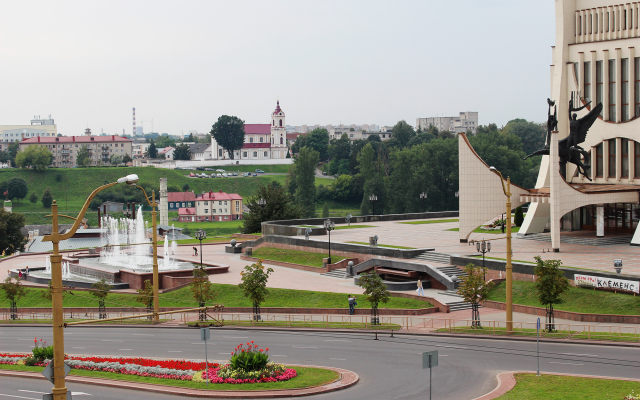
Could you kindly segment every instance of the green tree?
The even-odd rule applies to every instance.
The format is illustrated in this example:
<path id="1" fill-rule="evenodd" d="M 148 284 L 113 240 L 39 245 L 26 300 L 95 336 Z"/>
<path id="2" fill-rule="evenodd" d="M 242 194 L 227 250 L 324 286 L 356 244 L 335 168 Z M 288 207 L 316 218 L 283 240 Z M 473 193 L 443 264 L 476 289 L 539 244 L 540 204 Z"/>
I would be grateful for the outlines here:
<path id="1" fill-rule="evenodd" d="M 123 157 L 122 155 L 114 154 L 110 156 L 110 162 L 113 166 L 114 165 L 122 164 Z"/>
<path id="2" fill-rule="evenodd" d="M 300 151 L 298 155 L 294 160 L 294 165 L 292 169 L 295 174 L 296 186 L 295 197 L 296 201 L 302 208 L 304 217 L 315 217 L 315 211 L 316 190 L 315 185 L 315 170 L 319 160 L 319 155 L 317 151 L 305 146 Z"/>
<path id="3" fill-rule="evenodd" d="M 99 302 L 104 303 L 105 299 L 109 294 L 111 289 L 111 285 L 103 278 L 98 281 L 93 283 L 91 286 L 91 295 L 97 298 Z"/>
<path id="4" fill-rule="evenodd" d="M 16 199 L 24 199 L 28 193 L 28 189 L 26 181 L 24 179 L 15 177 L 9 180 L 7 187 L 8 195 L 7 197 L 11 200 Z"/>
<path id="5" fill-rule="evenodd" d="M 195 300 L 200 304 L 200 308 L 204 306 L 204 303 L 214 298 L 216 294 L 213 285 L 209 280 L 209 276 L 205 270 L 202 266 L 198 266 L 193 269 L 193 277 L 191 281 L 190 286 L 192 292 Z"/>
<path id="6" fill-rule="evenodd" d="M 324 218 L 328 218 L 329 216 L 329 208 L 328 203 L 325 202 L 324 205 L 322 213 L 322 217 Z"/>
<path id="7" fill-rule="evenodd" d="M 176 143 L 174 139 L 167 134 L 164 133 L 156 139 L 156 144 L 158 148 L 172 147 L 176 147 Z"/>
<path id="8" fill-rule="evenodd" d="M 392 137 L 397 140 L 401 147 L 406 147 L 410 141 L 415 135 L 414 128 L 405 121 L 403 120 L 397 123 L 392 129 Z"/>
<path id="9" fill-rule="evenodd" d="M 52 281 L 50 279 L 48 282 L 48 286 L 45 290 L 41 292 L 41 297 L 49 301 L 52 301 L 53 293 Z M 67 290 L 63 285 L 62 290 L 62 294 L 63 300 L 67 294 Z"/>
<path id="10" fill-rule="evenodd" d="M 327 160 L 329 157 L 329 134 L 327 130 L 323 128 L 317 128 L 312 131 L 304 135 L 298 137 L 292 147 L 292 151 L 296 154 L 299 153 L 302 148 L 306 146 L 318 152 L 321 161 Z"/>
<path id="11" fill-rule="evenodd" d="M 173 155 L 174 153 L 173 159 L 176 160 L 190 160 L 191 158 L 191 154 L 190 147 L 186 144 L 182 144 L 178 145 L 174 151 Z"/>
<path id="12" fill-rule="evenodd" d="M 563 271 L 559 268 L 562 264 L 561 260 L 543 260 L 538 256 L 534 256 L 537 264 L 534 271 L 536 276 L 535 289 L 536 287 L 539 302 L 546 307 L 547 325 L 549 332 L 555 331 L 553 308 L 554 304 L 562 304 L 564 301 L 564 296 L 569 288 L 569 281 L 564 275 Z"/>
<path id="13" fill-rule="evenodd" d="M 182 190 L 185 192 L 189 190 L 190 188 L 189 184 L 187 183 L 186 183 L 182 186 Z"/>
<path id="14" fill-rule="evenodd" d="M 11 163 L 11 155 L 8 149 L 6 150 L 0 151 L 0 163 Z"/>
<path id="15" fill-rule="evenodd" d="M 85 166 L 90 165 L 91 161 L 89 157 L 89 151 L 86 145 L 82 144 L 76 154 L 76 165 L 79 166 Z"/>
<path id="16" fill-rule="evenodd" d="M 358 285 L 364 289 L 364 294 L 372 306 L 372 324 L 377 323 L 378 310 L 379 303 L 387 303 L 390 297 L 390 293 L 380 276 L 374 273 L 364 273 L 359 275 Z"/>
<path id="17" fill-rule="evenodd" d="M 466 302 L 472 304 L 472 328 L 481 328 L 479 312 L 479 303 L 485 300 L 489 293 L 491 286 L 485 282 L 485 275 L 488 268 L 482 267 L 476 267 L 472 264 L 468 264 L 464 269 L 464 271 L 467 275 L 461 277 L 457 292 L 464 300 Z"/>
<path id="18" fill-rule="evenodd" d="M 245 131 L 244 130 L 244 121 L 237 117 L 233 116 L 222 115 L 218 118 L 217 122 L 213 125 L 210 133 L 219 145 L 227 151 L 231 159 L 234 159 L 234 152 L 241 149 L 244 144 Z"/>
<path id="19" fill-rule="evenodd" d="M 150 144 L 147 150 L 147 153 L 148 157 L 154 159 L 158 157 L 158 152 L 157 147 L 153 140 L 151 140 Z"/>
<path id="20" fill-rule="evenodd" d="M 15 284 L 13 281 L 14 278 L 8 277 L 0 284 L 0 288 L 4 291 L 6 300 L 9 300 L 11 308 L 16 309 L 15 314 L 12 309 L 11 318 L 13 320 L 17 320 L 17 303 L 22 297 L 26 295 L 26 291 L 25 287 L 20 284 L 20 278 L 15 278 Z"/>
<path id="21" fill-rule="evenodd" d="M 12 167 L 16 167 L 17 166 L 16 161 L 16 156 L 20 149 L 19 142 L 17 141 L 9 144 L 8 149 L 10 155 L 10 159 Z"/>
<path id="22" fill-rule="evenodd" d="M 137 290 L 138 295 L 136 297 L 136 301 L 144 305 L 149 309 L 152 307 L 154 298 L 153 287 L 152 282 L 148 279 L 144 281 L 144 287 Z M 149 316 L 148 319 L 152 319 Z"/>
<path id="23" fill-rule="evenodd" d="M 518 206 L 515 211 L 515 213 L 514 222 L 517 227 L 521 227 L 524 221 L 524 215 L 523 211 L 522 206 Z"/>
<path id="24" fill-rule="evenodd" d="M 18 251 L 24 251 L 24 247 L 26 243 L 26 240 L 24 236 L 19 230 L 25 226 L 25 217 L 23 214 L 5 211 L 3 208 L 0 208 L 0 254 L 12 254 Z"/>
<path id="25" fill-rule="evenodd" d="M 250 197 L 245 205 L 249 208 L 249 212 L 244 214 L 242 233 L 253 233 L 261 231 L 261 223 L 265 221 L 280 220 L 297 219 L 302 217 L 302 210 L 294 201 L 292 196 L 285 191 L 276 181 L 272 181 L 269 185 L 261 185 L 254 196 Z M 266 204 L 262 207 L 258 203 L 259 199 L 264 199 Z"/>
<path id="26" fill-rule="evenodd" d="M 47 187 L 43 193 L 41 200 L 42 203 L 44 208 L 50 208 L 52 204 L 53 200 L 50 190 L 51 189 Z"/>
<path id="27" fill-rule="evenodd" d="M 502 130 L 502 135 L 514 135 L 520 138 L 522 149 L 526 154 L 530 154 L 544 146 L 546 138 L 546 127 L 539 123 L 531 122 L 521 119 L 515 119 L 508 122 Z"/>
<path id="28" fill-rule="evenodd" d="M 246 297 L 252 302 L 254 310 L 254 315 L 259 316 L 259 305 L 264 302 L 269 293 L 267 286 L 268 277 L 273 271 L 272 267 L 265 270 L 261 260 L 249 266 L 245 266 L 244 271 L 240 273 L 242 282 L 237 286 L 242 290 L 245 297 Z"/>
<path id="29" fill-rule="evenodd" d="M 125 153 L 122 159 L 122 161 L 125 165 L 126 164 L 132 161 L 131 156 L 127 153 Z"/>
<path id="30" fill-rule="evenodd" d="M 29 197 L 29 201 L 33 204 L 37 203 L 38 199 L 38 197 L 36 193 L 34 192 L 33 191 Z"/>
<path id="31" fill-rule="evenodd" d="M 31 168 L 37 171 L 43 171 L 51 164 L 52 158 L 51 152 L 45 146 L 31 145 L 17 153 L 15 160 L 16 165 L 21 168 Z"/>

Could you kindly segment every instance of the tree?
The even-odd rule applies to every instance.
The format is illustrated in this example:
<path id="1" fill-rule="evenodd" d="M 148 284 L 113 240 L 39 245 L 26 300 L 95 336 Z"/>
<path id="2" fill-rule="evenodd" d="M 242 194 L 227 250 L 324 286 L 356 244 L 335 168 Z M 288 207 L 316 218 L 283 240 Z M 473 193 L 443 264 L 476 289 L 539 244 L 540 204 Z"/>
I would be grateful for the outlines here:
<path id="1" fill-rule="evenodd" d="M 413 127 L 406 122 L 407 121 L 402 120 L 397 123 L 392 129 L 392 137 L 397 140 L 401 147 L 406 147 L 411 139 L 415 136 L 415 132 Z"/>
<path id="2" fill-rule="evenodd" d="M 367 300 L 372 304 L 372 324 L 379 324 L 378 313 L 378 307 L 379 303 L 387 303 L 390 297 L 390 293 L 379 275 L 372 273 L 364 273 L 359 276 L 358 285 L 364 289 L 364 295 L 367 296 Z"/>
<path id="3" fill-rule="evenodd" d="M 105 302 L 106 297 L 108 296 L 112 286 L 108 284 L 104 278 L 103 278 L 98 281 L 92 284 L 91 287 L 92 287 L 91 294 L 98 299 L 99 305 L 99 319 L 106 319 Z"/>
<path id="4" fill-rule="evenodd" d="M 122 161 L 125 165 L 126 164 L 132 161 L 132 160 L 129 154 L 127 153 L 125 153 L 122 159 Z"/>
<path id="5" fill-rule="evenodd" d="M 48 286 L 42 293 L 41 291 L 41 296 L 47 300 L 52 301 L 53 293 L 52 281 L 50 280 L 49 279 Z M 63 299 L 65 298 L 67 291 L 67 290 L 63 285 L 62 289 L 62 293 Z"/>
<path id="6" fill-rule="evenodd" d="M 20 149 L 18 141 L 9 144 L 8 149 L 10 155 L 10 159 L 12 167 L 16 167 L 16 156 Z"/>
<path id="7" fill-rule="evenodd" d="M 89 152 L 87 146 L 88 145 L 81 145 L 81 146 L 78 151 L 76 157 L 76 165 L 79 166 L 86 166 L 90 164 L 91 163 L 91 159 L 89 157 Z"/>
<path id="8" fill-rule="evenodd" d="M 192 292 L 195 300 L 199 302 L 199 307 L 204 307 L 206 302 L 214 298 L 215 296 L 215 292 L 212 284 L 210 281 L 207 273 L 202 266 L 200 266 L 193 269 L 193 277 L 191 281 L 190 286 Z M 199 321 L 206 321 L 207 318 L 205 310 L 200 310 L 199 317 Z"/>
<path id="9" fill-rule="evenodd" d="M 136 301 L 142 304 L 147 307 L 147 312 L 151 312 L 153 308 L 154 293 L 153 292 L 153 286 L 150 280 L 144 280 L 144 287 L 136 290 L 138 294 L 136 297 Z M 147 320 L 151 320 L 154 318 L 148 315 Z"/>
<path id="10" fill-rule="evenodd" d="M 538 256 L 535 257 L 537 265 L 534 271 L 536 276 L 535 289 L 536 287 L 539 302 L 546 307 L 547 326 L 550 333 L 555 329 L 554 323 L 553 304 L 562 304 L 564 301 L 563 297 L 569 288 L 569 281 L 564 275 L 563 271 L 558 268 L 562 265 L 562 260 L 543 260 Z"/>
<path id="11" fill-rule="evenodd" d="M 50 188 L 47 187 L 43 193 L 41 200 L 42 203 L 44 208 L 50 208 L 53 201 L 53 198 L 50 191 Z"/>
<path id="12" fill-rule="evenodd" d="M 32 192 L 29 198 L 29 201 L 33 204 L 34 204 L 38 201 L 38 197 L 36 193 L 34 192 Z"/>
<path id="13" fill-rule="evenodd" d="M 231 159 L 234 159 L 234 152 L 241 149 L 243 147 L 245 134 L 244 127 L 244 121 L 234 116 L 223 115 L 218 118 L 217 122 L 213 125 L 210 133 L 219 145 L 227 151 Z"/>
<path id="14" fill-rule="evenodd" d="M 190 148 L 186 143 L 185 145 L 184 143 L 177 146 L 174 151 L 173 159 L 176 160 L 190 160 L 191 158 L 191 153 Z"/>
<path id="15" fill-rule="evenodd" d="M 117 154 L 113 154 L 110 158 L 110 163 L 113 165 L 117 165 L 122 163 L 123 157 L 123 156 Z"/>
<path id="16" fill-rule="evenodd" d="M 295 197 L 296 201 L 302 208 L 304 217 L 315 217 L 315 200 L 316 196 L 315 179 L 315 170 L 319 160 L 319 153 L 311 148 L 305 146 L 300 151 L 298 155 L 294 160 L 294 165 L 291 169 L 295 177 L 296 185 Z"/>
<path id="17" fill-rule="evenodd" d="M 298 137 L 292 147 L 292 151 L 296 154 L 304 147 L 309 147 L 318 152 L 321 161 L 327 160 L 329 157 L 329 134 L 327 130 L 323 128 L 317 128 L 305 135 L 302 135 Z"/>
<path id="18" fill-rule="evenodd" d="M 189 190 L 190 188 L 189 184 L 187 183 L 186 183 L 182 186 L 182 190 L 185 192 Z"/>
<path id="19" fill-rule="evenodd" d="M 240 273 L 242 282 L 237 286 L 243 291 L 244 296 L 248 298 L 253 303 L 253 311 L 255 320 L 260 320 L 259 316 L 260 312 L 259 305 L 263 303 L 269 293 L 268 289 L 266 287 L 269 275 L 273 272 L 273 268 L 268 268 L 265 270 L 261 260 L 249 266 L 245 266 L 244 271 Z"/>
<path id="20" fill-rule="evenodd" d="M 464 269 L 464 271 L 467 275 L 460 278 L 460 282 L 457 293 L 464 299 L 464 301 L 472 305 L 472 328 L 481 328 L 479 312 L 479 303 L 485 300 L 488 296 L 491 285 L 486 284 L 485 279 L 484 279 L 487 269 L 486 267 L 476 267 L 472 264 L 468 264 Z"/>
<path id="21" fill-rule="evenodd" d="M 244 215 L 242 233 L 253 233 L 261 231 L 261 223 L 265 221 L 296 219 L 301 218 L 302 214 L 301 208 L 294 202 L 293 197 L 284 190 L 281 185 L 274 181 L 270 184 L 260 186 L 254 196 L 249 198 L 245 205 L 249 208 L 249 213 Z M 258 199 L 264 199 L 266 204 L 263 206 L 258 205 Z"/>
<path id="22" fill-rule="evenodd" d="M 514 222 L 517 227 L 521 227 L 524 221 L 524 216 L 522 208 L 522 206 L 518 206 L 515 211 L 515 213 Z"/>
<path id="23" fill-rule="evenodd" d="M 530 154 L 543 147 L 546 139 L 546 127 L 541 124 L 527 121 L 523 119 L 514 119 L 507 123 L 502 130 L 502 135 L 514 135 L 520 138 L 522 145 L 522 149 L 526 154 Z"/>
<path id="24" fill-rule="evenodd" d="M 164 132 L 156 141 L 156 144 L 158 148 L 172 147 L 176 147 L 176 143 L 174 139 Z"/>
<path id="25" fill-rule="evenodd" d="M 5 292 L 5 297 L 9 300 L 10 304 L 10 311 L 12 320 L 17 320 L 17 303 L 26 293 L 26 289 L 20 283 L 20 279 L 15 277 L 16 283 L 13 282 L 14 277 L 7 277 L 4 281 L 4 283 L 0 284 L 0 288 Z"/>
<path id="26" fill-rule="evenodd" d="M 8 194 L 7 198 L 11 200 L 16 199 L 21 199 L 25 198 L 28 193 L 28 189 L 27 184 L 25 180 L 21 178 L 12 178 L 8 183 L 7 188 Z"/>
<path id="27" fill-rule="evenodd" d="M 25 226 L 25 215 L 18 213 L 8 212 L 1 208 L 0 211 L 0 254 L 12 254 L 18 251 L 24 251 L 24 247 L 26 243 L 26 240 L 24 236 L 19 230 Z"/>
<path id="28" fill-rule="evenodd" d="M 328 203 L 325 202 L 324 205 L 322 213 L 322 217 L 324 218 L 328 218 L 329 216 L 329 208 Z"/>
<path id="29" fill-rule="evenodd" d="M 148 157 L 153 159 L 157 158 L 158 154 L 157 146 L 156 145 L 152 139 L 147 151 Z"/>
<path id="30" fill-rule="evenodd" d="M 43 171 L 52 163 L 52 154 L 45 146 L 32 145 L 26 147 L 24 150 L 17 153 L 15 160 L 16 165 L 21 168 L 31 168 L 37 171 Z"/>

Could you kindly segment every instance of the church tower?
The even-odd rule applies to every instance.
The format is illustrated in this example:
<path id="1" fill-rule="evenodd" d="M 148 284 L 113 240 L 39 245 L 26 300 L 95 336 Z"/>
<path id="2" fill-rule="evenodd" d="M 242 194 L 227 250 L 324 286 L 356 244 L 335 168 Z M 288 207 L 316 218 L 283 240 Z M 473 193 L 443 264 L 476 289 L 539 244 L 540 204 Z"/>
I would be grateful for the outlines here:
<path id="1" fill-rule="evenodd" d="M 280 107 L 278 99 L 276 108 L 271 116 L 272 121 L 271 128 L 271 157 L 277 159 L 286 158 L 286 143 L 285 114 Z"/>

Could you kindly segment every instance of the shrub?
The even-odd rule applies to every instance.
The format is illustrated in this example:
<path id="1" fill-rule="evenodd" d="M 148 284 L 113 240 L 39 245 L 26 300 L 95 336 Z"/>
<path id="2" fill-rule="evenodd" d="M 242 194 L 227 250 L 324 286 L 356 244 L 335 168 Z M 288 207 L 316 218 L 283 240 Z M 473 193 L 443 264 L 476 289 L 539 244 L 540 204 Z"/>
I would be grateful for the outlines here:
<path id="1" fill-rule="evenodd" d="M 43 360 L 49 359 L 49 360 L 53 359 L 53 346 L 46 346 L 46 342 L 41 339 L 38 343 L 37 337 L 34 341 L 35 346 L 32 350 L 33 356 L 35 363 L 39 363 L 45 361 Z"/>
<path id="2" fill-rule="evenodd" d="M 37 362 L 37 360 L 33 357 L 30 356 L 25 359 L 24 364 L 26 366 L 35 366 Z"/>
<path id="3" fill-rule="evenodd" d="M 517 227 L 521 227 L 524 221 L 524 216 L 523 211 L 521 206 L 520 206 L 516 208 L 515 213 L 514 222 Z"/>
<path id="4" fill-rule="evenodd" d="M 269 361 L 268 352 L 268 348 L 264 349 L 260 349 L 252 341 L 246 345 L 240 344 L 232 354 L 229 364 L 233 370 L 237 370 L 241 369 L 248 372 L 251 371 L 258 371 L 263 369 Z"/>

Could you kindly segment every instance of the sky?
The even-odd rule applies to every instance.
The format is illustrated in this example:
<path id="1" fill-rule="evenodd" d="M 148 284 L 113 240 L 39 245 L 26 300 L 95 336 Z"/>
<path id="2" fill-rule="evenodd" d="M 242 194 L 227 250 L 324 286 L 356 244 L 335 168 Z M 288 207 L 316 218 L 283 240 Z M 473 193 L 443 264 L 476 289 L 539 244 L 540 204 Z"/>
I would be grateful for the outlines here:
<path id="1" fill-rule="evenodd" d="M 45 117 L 51 114 L 63 135 L 81 135 L 88 126 L 94 134 L 132 134 L 132 107 L 143 130 L 176 135 L 194 130 L 207 133 L 220 115 L 236 115 L 247 123 L 268 123 L 279 98 L 288 125 L 371 124 L 390 126 L 403 119 L 413 126 L 418 117 L 455 116 L 462 111 L 479 111 L 479 123 L 503 125 L 515 117 L 542 123 L 546 118 L 546 99 L 549 95 L 549 68 L 555 35 L 554 0 L 514 0 L 378 1 L 374 0 L 306 1 L 158 1 L 58 1 L 0 0 L 0 125 L 28 124 L 35 114 Z"/>

